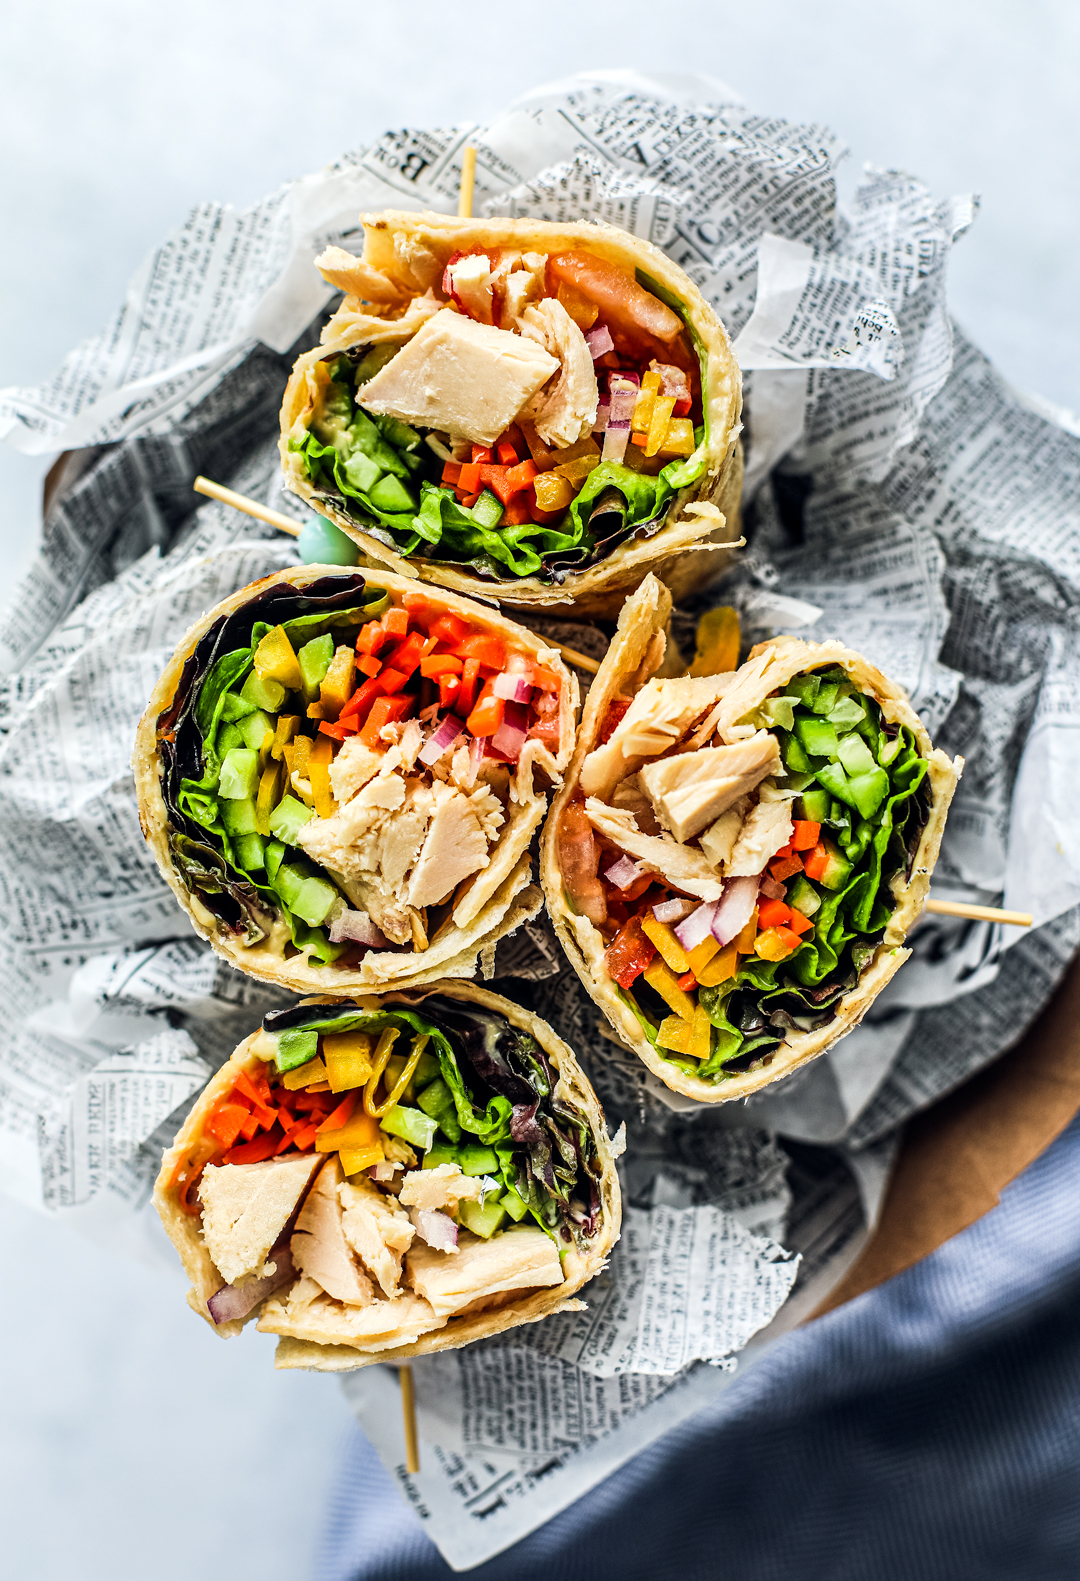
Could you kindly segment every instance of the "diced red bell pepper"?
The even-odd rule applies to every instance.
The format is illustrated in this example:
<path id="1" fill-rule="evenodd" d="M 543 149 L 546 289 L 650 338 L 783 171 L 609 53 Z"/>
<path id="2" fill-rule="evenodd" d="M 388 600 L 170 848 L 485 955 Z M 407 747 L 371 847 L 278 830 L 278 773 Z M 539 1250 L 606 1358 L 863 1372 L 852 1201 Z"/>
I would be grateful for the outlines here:
<path id="1" fill-rule="evenodd" d="M 769 863 L 769 871 L 773 878 L 780 882 L 784 882 L 803 869 L 803 861 L 800 855 L 789 850 L 786 854 L 780 854 Z"/>
<path id="2" fill-rule="evenodd" d="M 405 637 L 408 633 L 409 619 L 408 612 L 402 607 L 392 607 L 386 611 L 382 618 L 382 626 L 389 635 L 397 637 Z"/>
<path id="3" fill-rule="evenodd" d="M 488 683 L 466 721 L 469 732 L 475 737 L 489 737 L 495 734 L 502 722 L 505 709 L 505 700 L 494 696 L 490 691 Z"/>
<path id="4" fill-rule="evenodd" d="M 559 692 L 561 683 L 558 676 L 552 671 L 540 665 L 534 665 L 532 683 L 535 688 L 548 692 Z"/>
<path id="5" fill-rule="evenodd" d="M 794 908 L 790 908 L 790 916 L 785 926 L 800 936 L 813 929 L 814 925 L 813 921 Z"/>
<path id="6" fill-rule="evenodd" d="M 276 1122 L 273 1128 L 250 1141 L 233 1147 L 224 1154 L 222 1162 L 229 1164 L 244 1164 L 264 1161 L 274 1155 L 282 1139 L 282 1130 Z"/>
<path id="7" fill-rule="evenodd" d="M 260 1123 L 258 1117 L 254 1112 L 250 1112 L 240 1129 L 240 1135 L 244 1141 L 249 1141 L 253 1139 L 256 1133 L 260 1128 Z"/>
<path id="8" fill-rule="evenodd" d="M 227 1101 L 217 1104 L 205 1123 L 205 1130 L 226 1148 L 231 1148 L 235 1142 L 245 1121 L 250 1117 L 251 1111 L 243 1104 Z"/>
<path id="9" fill-rule="evenodd" d="M 469 657 L 465 662 L 461 680 L 461 684 L 456 712 L 462 717 L 466 717 L 474 705 L 479 680 L 480 662 L 479 658 Z"/>
<path id="10" fill-rule="evenodd" d="M 385 659 L 386 666 L 401 674 L 407 679 L 418 667 L 428 646 L 428 640 L 422 632 L 416 631 L 407 636 Z"/>
<path id="11" fill-rule="evenodd" d="M 459 483 L 462 464 L 455 462 L 445 462 L 441 479 L 442 485 L 456 487 Z"/>
<path id="12" fill-rule="evenodd" d="M 629 989 L 638 976 L 647 968 L 656 952 L 656 948 L 642 931 L 640 918 L 635 916 L 620 928 L 615 938 L 605 951 L 604 960 L 605 967 L 611 977 L 622 989 Z"/>
<path id="13" fill-rule="evenodd" d="M 494 462 L 494 454 L 492 448 L 479 445 L 474 443 L 471 449 L 471 460 L 473 464 L 490 464 Z"/>
<path id="14" fill-rule="evenodd" d="M 331 721 L 320 721 L 318 728 L 319 732 L 326 735 L 335 740 L 341 742 L 349 737 L 358 734 L 357 725 L 353 722 Z"/>
<path id="15" fill-rule="evenodd" d="M 762 930 L 774 927 L 778 927 L 787 923 L 791 915 L 791 909 L 783 900 L 767 899 L 761 902 L 759 906 L 759 926 Z"/>
<path id="16" fill-rule="evenodd" d="M 342 709 L 338 721 L 339 725 L 348 721 L 362 722 L 371 703 L 384 692 L 382 676 L 366 680 L 351 696 Z"/>
<path id="17" fill-rule="evenodd" d="M 460 501 L 463 508 L 467 510 L 473 509 L 480 498 L 481 490 L 479 488 L 474 492 L 462 495 Z"/>
<path id="18" fill-rule="evenodd" d="M 824 843 L 820 841 L 803 859 L 804 870 L 808 878 L 820 882 L 828 870 L 830 859 L 829 853 Z"/>
<path id="19" fill-rule="evenodd" d="M 609 704 L 600 733 L 600 743 L 607 743 L 630 706 L 630 699 L 614 698 Z"/>
<path id="20" fill-rule="evenodd" d="M 388 638 L 388 633 L 379 621 L 367 622 L 361 629 L 356 640 L 356 652 L 371 655 L 375 654 Z"/>
<path id="21" fill-rule="evenodd" d="M 396 669 L 387 668 L 382 671 L 380 678 L 382 695 L 390 695 L 400 691 L 408 678 L 404 672 Z"/>
<path id="22" fill-rule="evenodd" d="M 438 676 L 439 692 L 439 706 L 443 709 L 451 707 L 455 708 L 461 691 L 461 677 L 453 672 Z"/>
<path id="23" fill-rule="evenodd" d="M 820 823 L 806 820 L 795 820 L 793 824 L 793 836 L 790 843 L 793 851 L 800 852 L 813 849 L 819 841 L 821 827 Z"/>
<path id="24" fill-rule="evenodd" d="M 314 1143 L 318 1128 L 316 1123 L 309 1122 L 299 1127 L 292 1133 L 291 1142 L 301 1152 L 307 1151 Z"/>
<path id="25" fill-rule="evenodd" d="M 496 459 L 502 466 L 514 467 L 519 462 L 520 458 L 518 451 L 510 440 L 501 440 L 496 447 Z"/>
<path id="26" fill-rule="evenodd" d="M 501 638 L 488 633 L 477 633 L 470 636 L 462 643 L 460 651 L 466 659 L 475 659 L 481 665 L 496 671 L 504 670 L 506 662 L 506 654 L 505 645 Z"/>
<path id="27" fill-rule="evenodd" d="M 271 1103 L 271 1090 L 264 1074 L 253 1080 L 247 1072 L 241 1071 L 237 1077 L 236 1090 L 250 1100 L 261 1123 L 267 1126 L 271 1125 L 276 1117 L 276 1110 Z"/>
<path id="28" fill-rule="evenodd" d="M 382 661 L 371 655 L 367 655 L 357 661 L 357 669 L 364 673 L 367 677 L 372 678 L 377 675 L 382 668 Z"/>
<path id="29" fill-rule="evenodd" d="M 442 653 L 434 653 L 424 657 L 421 661 L 420 668 L 421 675 L 426 678 L 436 678 L 443 674 L 452 672 L 460 674 L 463 668 L 463 659 L 457 655 Z"/>
<path id="30" fill-rule="evenodd" d="M 536 464 L 530 459 L 513 466 L 481 465 L 479 469 L 480 478 L 483 484 L 490 488 L 505 506 L 517 494 L 530 489 L 537 474 Z"/>
<path id="31" fill-rule="evenodd" d="M 523 493 L 518 493 L 507 503 L 501 525 L 506 526 L 523 525 L 531 520 L 527 495 Z"/>
<path id="32" fill-rule="evenodd" d="M 698 987 L 697 981 L 692 970 L 688 970 L 687 972 L 677 979 L 677 986 L 685 992 L 692 992 Z"/>
<path id="33" fill-rule="evenodd" d="M 464 464 L 461 467 L 457 486 L 468 494 L 479 494 L 481 486 L 479 465 L 473 462 Z"/>
<path id="34" fill-rule="evenodd" d="M 560 706 L 557 692 L 541 691 L 532 704 L 535 720 L 529 731 L 529 736 L 540 741 L 553 752 L 557 749 L 560 734 L 559 723 Z"/>
<path id="35" fill-rule="evenodd" d="M 471 630 L 469 624 L 453 614 L 445 613 L 438 618 L 430 628 L 430 635 L 442 641 L 455 645 L 461 643 Z"/>
<path id="36" fill-rule="evenodd" d="M 784 924 L 774 930 L 780 941 L 792 952 L 800 946 L 801 942 L 799 934 Z"/>
<path id="37" fill-rule="evenodd" d="M 360 1095 L 359 1089 L 350 1090 L 338 1105 L 319 1126 L 319 1132 L 326 1132 L 343 1128 L 351 1117 L 353 1110 Z"/>
<path id="38" fill-rule="evenodd" d="M 364 726 L 360 733 L 360 741 L 371 750 L 376 750 L 379 744 L 379 732 L 384 725 L 403 719 L 411 712 L 415 702 L 413 696 L 382 696 L 373 703 Z"/>

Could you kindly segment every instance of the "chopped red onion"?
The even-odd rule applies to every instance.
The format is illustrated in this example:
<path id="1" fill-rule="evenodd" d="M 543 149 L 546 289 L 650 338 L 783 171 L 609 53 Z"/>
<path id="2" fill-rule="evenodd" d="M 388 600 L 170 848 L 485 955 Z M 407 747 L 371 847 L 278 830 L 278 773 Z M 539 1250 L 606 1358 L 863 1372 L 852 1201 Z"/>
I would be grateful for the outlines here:
<path id="1" fill-rule="evenodd" d="M 586 334 L 585 338 L 594 362 L 607 353 L 614 350 L 614 343 L 609 330 L 605 324 L 598 323 Z"/>
<path id="2" fill-rule="evenodd" d="M 773 878 L 767 873 L 763 873 L 760 880 L 760 890 L 767 898 L 775 900 L 784 900 L 786 895 L 786 886 Z"/>
<path id="3" fill-rule="evenodd" d="M 501 755 L 509 761 L 517 761 L 526 738 L 528 729 L 528 708 L 523 702 L 507 701 L 502 722 L 491 738 L 491 746 L 494 752 Z"/>
<path id="4" fill-rule="evenodd" d="M 485 752 L 485 738 L 472 737 L 469 744 L 469 757 L 467 769 L 464 779 L 465 788 L 471 788 L 475 783 Z"/>
<path id="5" fill-rule="evenodd" d="M 631 421 L 639 393 L 636 384 L 630 382 L 625 375 L 621 374 L 611 380 L 609 428 L 614 424 Z"/>
<path id="6" fill-rule="evenodd" d="M 226 1285 L 209 1298 L 207 1307 L 216 1325 L 244 1317 L 267 1296 L 295 1278 L 296 1272 L 288 1245 L 272 1250 L 267 1260 L 275 1264 L 275 1273 L 240 1286 Z"/>
<path id="7" fill-rule="evenodd" d="M 668 397 L 673 397 L 677 400 L 691 397 L 688 378 L 685 370 L 673 365 L 654 362 L 652 366 L 661 376 L 661 395 Z"/>
<path id="8" fill-rule="evenodd" d="M 374 948 L 388 948 L 389 942 L 364 910 L 345 910 L 330 923 L 330 938 L 332 943 L 355 942 Z"/>
<path id="9" fill-rule="evenodd" d="M 519 703 L 529 703 L 533 689 L 526 675 L 502 672 L 494 678 L 492 689 L 494 696 Z"/>
<path id="10" fill-rule="evenodd" d="M 418 1209 L 412 1216 L 414 1225 L 421 1238 L 432 1248 L 446 1252 L 456 1252 L 458 1248 L 458 1225 L 446 1214 L 438 1210 L 430 1209 Z"/>
<path id="11" fill-rule="evenodd" d="M 617 423 L 609 420 L 604 432 L 604 442 L 601 461 L 622 464 L 630 437 L 630 425 L 629 420 Z"/>
<path id="12" fill-rule="evenodd" d="M 640 376 L 636 371 L 624 369 L 610 370 L 608 382 L 609 390 L 613 388 L 616 381 L 624 381 L 632 385 L 636 388 L 640 388 Z"/>
<path id="13" fill-rule="evenodd" d="M 717 909 L 718 902 L 706 902 L 701 905 L 673 929 L 683 949 L 689 952 L 709 936 L 712 930 L 713 919 Z"/>
<path id="14" fill-rule="evenodd" d="M 675 898 L 658 904 L 652 908 L 652 913 L 656 920 L 669 924 L 678 922 L 689 916 L 697 908 L 694 901 L 681 898 Z"/>
<path id="15" fill-rule="evenodd" d="M 758 891 L 758 877 L 735 877 L 726 883 L 712 922 L 712 933 L 721 945 L 726 945 L 739 935 L 753 913 Z"/>
<path id="16" fill-rule="evenodd" d="M 465 723 L 454 714 L 447 712 L 438 728 L 421 749 L 418 755 L 419 760 L 429 766 L 437 762 L 454 744 L 465 730 Z"/>
<path id="17" fill-rule="evenodd" d="M 621 890 L 629 888 L 645 871 L 643 867 L 625 855 L 621 855 L 604 873 L 605 878 Z"/>
<path id="18" fill-rule="evenodd" d="M 604 432 L 606 429 L 610 412 L 610 402 L 599 402 L 597 410 L 597 414 L 592 431 L 595 434 Z"/>

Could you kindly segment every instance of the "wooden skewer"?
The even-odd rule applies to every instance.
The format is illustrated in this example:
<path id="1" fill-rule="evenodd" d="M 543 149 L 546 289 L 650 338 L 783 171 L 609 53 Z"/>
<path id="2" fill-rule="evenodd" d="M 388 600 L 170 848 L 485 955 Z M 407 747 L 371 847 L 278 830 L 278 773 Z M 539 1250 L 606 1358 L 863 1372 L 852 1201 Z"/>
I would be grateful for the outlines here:
<path id="1" fill-rule="evenodd" d="M 458 217 L 467 218 L 472 217 L 476 161 L 476 147 L 468 144 L 463 151 L 461 176 L 459 188 Z"/>
<path id="2" fill-rule="evenodd" d="M 294 536 L 299 536 L 303 526 L 290 518 L 228 488 L 218 484 L 202 476 L 198 476 L 194 481 L 194 490 L 274 526 Z"/>
<path id="3" fill-rule="evenodd" d="M 420 1466 L 413 1371 L 410 1364 L 399 1366 L 405 1445 L 406 1470 L 409 1475 L 419 1474 Z"/>
<path id="4" fill-rule="evenodd" d="M 1003 924 L 1030 927 L 1033 922 L 1033 914 L 957 902 L 952 902 L 929 899 L 926 904 L 926 910 L 934 914 L 958 917 L 973 920 L 984 920 Z"/>
<path id="5" fill-rule="evenodd" d="M 600 667 L 600 662 L 571 647 L 558 643 L 553 643 L 567 662 L 585 670 L 590 673 L 596 674 Z"/>

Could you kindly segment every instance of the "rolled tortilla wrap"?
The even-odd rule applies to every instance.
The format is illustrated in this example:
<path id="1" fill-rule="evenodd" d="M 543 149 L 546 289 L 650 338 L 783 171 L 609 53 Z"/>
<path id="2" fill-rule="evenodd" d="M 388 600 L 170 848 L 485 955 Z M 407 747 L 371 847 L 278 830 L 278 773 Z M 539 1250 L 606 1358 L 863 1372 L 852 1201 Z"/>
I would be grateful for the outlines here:
<path id="1" fill-rule="evenodd" d="M 310 565 L 268 577 L 223 600 L 187 633 L 155 688 L 137 733 L 133 762 L 143 831 L 168 883 L 199 933 L 233 966 L 297 992 L 360 991 L 475 974 L 477 955 L 538 911 L 542 899 L 530 881 L 529 843 L 544 814 L 547 786 L 559 784 L 572 744 L 578 685 L 553 648 L 487 607 L 382 572 L 376 579 Z"/>
<path id="2" fill-rule="evenodd" d="M 615 620 L 623 598 L 652 570 L 679 596 L 719 573 L 729 556 L 716 548 L 737 538 L 742 464 L 738 441 L 742 382 L 723 326 L 687 275 L 653 245 L 610 226 L 388 212 L 363 216 L 365 242 L 362 260 L 332 247 L 317 261 L 326 279 L 347 293 L 316 348 L 298 358 L 282 404 L 280 444 L 285 484 L 355 539 L 368 563 L 525 607 L 570 605 Z M 485 458 L 496 471 L 461 481 L 455 465 L 502 438 L 517 449 Z M 610 436 L 592 430 L 614 412 L 611 378 L 622 379 L 620 402 L 641 430 L 637 444 L 619 414 Z M 498 467 L 515 456 L 541 476 L 516 495 Z M 545 500 L 552 508 L 542 518 L 528 508 Z"/>
<path id="3" fill-rule="evenodd" d="M 281 1335 L 276 1365 L 338 1371 L 459 1346 L 580 1305 L 571 1298 L 603 1265 L 620 1232 L 620 1193 L 613 1152 L 599 1103 L 571 1051 L 544 1020 L 470 983 L 446 982 L 429 989 L 344 1000 L 323 996 L 267 1018 L 210 1082 L 163 1160 L 154 1202 L 192 1283 L 188 1304 L 221 1335 L 232 1336 L 257 1317 L 259 1329 Z"/>
<path id="4" fill-rule="evenodd" d="M 561 941 L 583 982 L 622 1040 L 673 1090 L 706 1103 L 742 1097 L 791 1072 L 832 1046 L 855 1025 L 910 952 L 903 942 L 924 906 L 950 800 L 963 764 L 936 750 L 903 690 L 840 642 L 808 643 L 786 636 L 756 646 L 740 669 L 723 675 L 654 680 L 663 655 L 670 596 L 650 577 L 628 603 L 586 702 L 574 757 L 544 830 L 541 872 L 548 908 Z"/>

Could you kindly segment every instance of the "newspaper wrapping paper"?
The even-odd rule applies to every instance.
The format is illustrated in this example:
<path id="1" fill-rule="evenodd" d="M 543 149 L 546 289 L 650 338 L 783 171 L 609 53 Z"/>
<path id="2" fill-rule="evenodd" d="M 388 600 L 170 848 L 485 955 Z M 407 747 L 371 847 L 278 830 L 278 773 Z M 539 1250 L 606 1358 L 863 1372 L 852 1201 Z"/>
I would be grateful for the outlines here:
<path id="1" fill-rule="evenodd" d="M 128 759 L 135 722 L 163 661 L 194 616 L 231 590 L 296 559 L 293 543 L 217 504 L 193 511 L 192 478 L 202 471 L 301 520 L 299 503 L 279 490 L 275 417 L 292 357 L 316 338 L 333 296 L 310 264 L 324 243 L 354 244 L 360 208 L 454 207 L 463 146 L 478 144 L 476 207 L 526 216 L 607 219 L 665 247 L 717 307 L 734 339 L 746 377 L 747 553 L 705 603 L 734 602 L 751 641 L 779 629 L 843 637 L 904 683 L 940 745 L 968 758 L 935 880 L 939 892 L 1033 909 L 1033 932 L 929 918 L 914 936 L 915 955 L 858 1029 L 828 1055 L 729 1114 L 676 1099 L 615 1045 L 541 922 L 499 947 L 496 987 L 543 1013 L 581 1054 L 614 1126 L 626 1122 L 626 1234 L 581 1312 L 416 1365 L 424 1470 L 406 1477 L 394 1372 L 369 1367 L 345 1384 L 363 1424 L 449 1562 L 466 1569 L 525 1535 L 718 1392 L 764 1345 L 807 1315 L 855 1257 L 880 1202 L 902 1122 L 1014 1042 L 1052 993 L 1079 939 L 1080 855 L 1065 809 L 1077 766 L 1080 447 L 1074 427 L 1013 392 L 949 321 L 944 287 L 950 249 L 975 214 L 971 199 L 939 200 L 906 174 L 867 170 L 850 204 L 838 205 L 835 172 L 843 150 L 829 130 L 755 115 L 717 82 L 608 73 L 531 94 L 488 128 L 395 132 L 243 213 L 206 204 L 143 266 L 114 325 L 72 354 L 46 388 L 0 394 L 0 428 L 24 451 L 65 450 L 37 561 L 0 622 L 2 765 L 0 958 L 5 1012 L 0 1050 L 0 1184 L 146 1256 L 162 1250 L 147 1203 L 158 1160 L 209 1072 L 282 996 L 229 970 L 190 934 L 140 840 Z M 599 655 L 606 633 L 566 623 L 558 638 Z M 685 608 L 673 628 L 685 651 L 701 608 Z"/>

